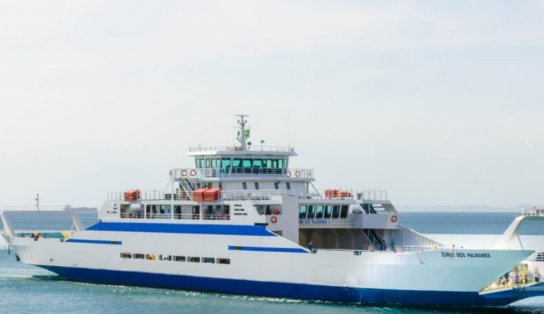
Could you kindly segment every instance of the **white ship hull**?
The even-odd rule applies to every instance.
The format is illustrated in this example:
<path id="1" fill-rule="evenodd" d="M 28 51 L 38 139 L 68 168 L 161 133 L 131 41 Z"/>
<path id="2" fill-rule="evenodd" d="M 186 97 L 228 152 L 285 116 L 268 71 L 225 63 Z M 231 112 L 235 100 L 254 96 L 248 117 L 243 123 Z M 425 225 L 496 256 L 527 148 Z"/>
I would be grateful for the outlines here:
<path id="1" fill-rule="evenodd" d="M 361 303 L 391 303 L 436 305 L 503 305 L 513 301 L 508 298 L 495 299 L 480 295 L 480 291 L 499 276 L 530 255 L 534 251 L 514 250 L 441 250 L 403 253 L 389 252 L 362 252 L 319 250 L 314 254 L 283 238 L 275 235 L 258 226 L 228 226 L 242 228 L 244 232 L 261 234 L 255 235 L 198 234 L 149 232 L 83 231 L 63 242 L 58 239 L 38 239 L 17 237 L 9 239 L 14 250 L 22 262 L 42 267 L 73 280 L 113 284 L 135 285 L 166 288 L 173 288 L 278 297 Z M 231 264 L 178 262 L 171 260 L 158 260 L 159 255 L 166 256 L 228 258 Z M 122 252 L 153 254 L 156 260 L 120 258 Z M 165 224 L 149 224 L 161 229 Z"/>

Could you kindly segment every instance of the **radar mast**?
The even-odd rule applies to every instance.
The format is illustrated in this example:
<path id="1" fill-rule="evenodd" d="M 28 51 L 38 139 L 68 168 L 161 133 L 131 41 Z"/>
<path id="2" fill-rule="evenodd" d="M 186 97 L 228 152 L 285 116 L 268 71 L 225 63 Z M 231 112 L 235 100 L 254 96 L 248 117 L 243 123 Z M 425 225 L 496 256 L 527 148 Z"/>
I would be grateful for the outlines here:
<path id="1" fill-rule="evenodd" d="M 240 115 L 235 115 L 240 118 L 237 122 L 239 124 L 239 128 L 237 140 L 240 142 L 242 151 L 246 151 L 247 145 L 246 141 L 250 136 L 250 130 L 245 128 L 247 123 L 247 120 L 245 120 L 245 117 L 249 117 L 249 115 L 245 115 L 239 114 Z"/>

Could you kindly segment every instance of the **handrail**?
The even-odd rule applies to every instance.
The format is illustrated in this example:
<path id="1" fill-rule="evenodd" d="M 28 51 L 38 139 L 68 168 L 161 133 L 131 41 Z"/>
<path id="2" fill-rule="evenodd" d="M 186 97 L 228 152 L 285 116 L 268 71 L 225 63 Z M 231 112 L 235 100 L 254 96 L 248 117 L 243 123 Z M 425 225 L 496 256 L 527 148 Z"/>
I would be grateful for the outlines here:
<path id="1" fill-rule="evenodd" d="M 256 175 L 270 177 L 275 176 L 305 179 L 314 179 L 314 170 L 312 169 L 293 168 L 283 169 L 270 169 L 254 167 L 250 168 L 238 167 L 230 169 L 224 169 L 218 167 L 214 168 L 187 168 L 171 169 L 171 175 L 174 180 L 190 179 L 217 178 L 242 177 Z"/>
<path id="2" fill-rule="evenodd" d="M 539 217 L 544 216 L 544 209 L 540 209 L 535 207 L 533 208 L 525 209 L 522 214 L 525 216 L 534 216 Z"/>
<path id="3" fill-rule="evenodd" d="M 316 200 L 320 201 L 335 200 L 371 201 L 376 202 L 388 202 L 388 199 L 378 198 L 370 198 L 374 195 L 386 195 L 387 191 L 377 191 L 383 194 L 370 193 L 376 191 L 370 191 L 354 192 L 348 197 L 344 197 L 328 198 L 323 196 L 323 194 L 308 193 L 282 189 L 277 190 L 221 190 L 220 199 L 227 200 L 267 200 L 275 196 L 295 196 L 302 200 L 307 200 L 311 201 Z M 178 191 L 171 193 L 167 191 L 155 190 L 149 191 L 140 191 L 140 201 L 166 201 L 191 200 L 193 193 L 188 191 Z M 124 192 L 111 192 L 107 194 L 107 201 L 124 201 Z"/>
<path id="4" fill-rule="evenodd" d="M 210 146 L 206 147 L 198 146 L 196 147 L 190 147 L 189 150 L 190 153 L 206 152 L 223 151 L 254 151 L 273 152 L 277 152 L 294 153 L 294 148 L 289 146 L 288 147 L 276 146 L 246 146 L 246 150 L 242 150 L 242 148 L 238 146 Z"/>

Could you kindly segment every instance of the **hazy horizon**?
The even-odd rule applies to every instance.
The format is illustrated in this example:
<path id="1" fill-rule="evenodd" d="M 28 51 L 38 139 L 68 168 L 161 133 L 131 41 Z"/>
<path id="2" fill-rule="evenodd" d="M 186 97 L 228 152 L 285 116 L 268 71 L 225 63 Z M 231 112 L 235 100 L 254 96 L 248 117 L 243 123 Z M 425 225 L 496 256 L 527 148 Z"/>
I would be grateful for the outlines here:
<path id="1" fill-rule="evenodd" d="M 100 206 L 108 192 L 139 188 L 143 190 L 164 189 L 170 168 L 192 167 L 191 160 L 184 155 L 190 146 L 233 145 L 235 114 L 249 113 L 253 143 L 265 140 L 266 145 L 294 146 L 299 156 L 292 159 L 290 167 L 314 169 L 318 189 L 337 188 L 364 190 L 387 190 L 394 204 L 461 206 L 468 204 L 512 207 L 521 204 L 544 205 L 542 189 L 544 142 L 544 95 L 541 90 L 544 72 L 544 2 L 531 1 L 497 1 L 493 2 L 363 1 L 155 1 L 151 2 L 101 1 L 84 2 L 23 0 L 2 2 L 0 21 L 0 206 L 33 205 L 36 193 L 40 193 L 42 206 Z"/>

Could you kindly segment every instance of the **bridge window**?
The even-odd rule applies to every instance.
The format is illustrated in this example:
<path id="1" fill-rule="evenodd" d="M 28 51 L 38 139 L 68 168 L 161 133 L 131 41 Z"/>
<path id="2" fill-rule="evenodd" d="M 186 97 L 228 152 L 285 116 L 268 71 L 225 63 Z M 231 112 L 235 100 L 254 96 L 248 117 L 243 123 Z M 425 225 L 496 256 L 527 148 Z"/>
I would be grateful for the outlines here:
<path id="1" fill-rule="evenodd" d="M 341 206 L 339 205 L 334 205 L 333 208 L 333 218 L 339 218 L 341 209 Z"/>
<path id="2" fill-rule="evenodd" d="M 307 206 L 305 205 L 300 205 L 299 208 L 299 218 L 301 219 L 305 219 L 307 214 Z"/>
<path id="3" fill-rule="evenodd" d="M 316 205 L 316 217 L 314 218 L 318 219 L 322 219 L 323 217 L 323 207 L 325 206 L 321 205 Z"/>
<path id="4" fill-rule="evenodd" d="M 324 218 L 328 218 L 327 219 L 332 217 L 332 213 L 333 207 L 332 205 L 326 205 L 325 208 L 324 214 Z"/>
<path id="5" fill-rule="evenodd" d="M 197 158 L 196 161 L 196 168 L 205 168 L 205 162 L 203 158 Z"/>
<path id="6" fill-rule="evenodd" d="M 308 211 L 307 218 L 309 219 L 313 219 L 315 215 L 315 205 L 308 205 Z"/>
<path id="7" fill-rule="evenodd" d="M 241 168 L 242 159 L 241 159 L 236 158 L 232 160 L 233 173 L 234 171 L 235 173 L 235 169 L 237 169 Z"/>
<path id="8" fill-rule="evenodd" d="M 259 159 L 261 158 L 251 159 L 247 158 L 243 159 L 239 158 L 232 159 L 232 172 L 235 173 L 282 173 L 282 169 L 286 169 L 287 165 L 287 160 L 279 159 Z M 226 159 L 222 159 L 222 166 L 221 164 L 222 171 L 228 171 L 228 167 L 230 163 L 228 165 L 223 163 Z"/>
<path id="9" fill-rule="evenodd" d="M 347 205 L 342 205 L 341 210 L 340 218 L 347 218 L 348 214 L 349 206 Z"/>
<path id="10" fill-rule="evenodd" d="M 221 172 L 224 173 L 228 173 L 230 170 L 231 163 L 231 159 L 229 158 L 222 158 L 221 161 Z"/>
<path id="11" fill-rule="evenodd" d="M 252 160 L 250 159 L 243 159 L 242 163 L 242 167 L 246 169 L 247 169 L 251 168 L 252 164 Z"/>

